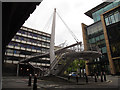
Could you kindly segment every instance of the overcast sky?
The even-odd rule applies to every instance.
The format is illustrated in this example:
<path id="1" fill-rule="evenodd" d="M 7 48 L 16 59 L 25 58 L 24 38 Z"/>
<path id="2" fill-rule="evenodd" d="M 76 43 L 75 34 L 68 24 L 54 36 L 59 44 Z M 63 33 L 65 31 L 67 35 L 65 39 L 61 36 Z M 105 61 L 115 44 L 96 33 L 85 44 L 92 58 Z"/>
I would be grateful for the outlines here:
<path id="1" fill-rule="evenodd" d="M 23 26 L 24 26 L 38 30 L 43 31 L 49 33 L 51 33 L 52 19 L 52 15 L 55 7 L 57 10 L 57 11 L 68 26 L 76 36 L 79 41 L 83 41 L 82 36 L 82 32 L 81 23 L 85 23 L 85 24 L 89 25 L 93 23 L 93 20 L 91 19 L 87 16 L 84 13 L 98 5 L 104 1 L 102 0 L 43 0 L 39 6 L 38 5 L 35 11 L 34 11 L 26 21 Z M 56 21 L 55 38 L 55 45 L 58 45 L 66 41 L 66 44 L 70 45 L 71 44 L 75 43 L 75 41 L 74 39 L 66 27 L 57 15 L 56 17 Z M 48 23 L 50 23 L 50 27 L 49 25 Z M 49 27 L 47 30 L 48 25 Z"/>

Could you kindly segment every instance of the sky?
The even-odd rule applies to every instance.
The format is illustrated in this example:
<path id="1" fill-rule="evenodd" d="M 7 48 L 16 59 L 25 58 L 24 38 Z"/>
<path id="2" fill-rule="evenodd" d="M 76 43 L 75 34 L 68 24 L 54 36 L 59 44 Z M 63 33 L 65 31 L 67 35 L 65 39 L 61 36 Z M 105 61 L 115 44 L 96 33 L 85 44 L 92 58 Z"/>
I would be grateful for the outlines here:
<path id="1" fill-rule="evenodd" d="M 70 0 L 43 0 L 40 5 L 36 7 L 36 9 L 25 22 L 23 26 L 24 26 L 41 31 L 43 31 L 51 34 L 52 19 L 54 10 L 55 7 L 56 9 L 56 10 L 60 16 L 64 21 L 73 33 L 74 33 L 78 40 L 83 42 L 82 33 L 81 23 L 86 23 L 84 24 L 89 25 L 93 23 L 94 21 L 89 17 L 84 14 L 84 13 L 98 5 L 104 1 L 102 0 Z M 76 43 L 75 39 L 73 37 L 70 32 L 66 27 L 57 14 L 56 16 L 56 20 L 55 37 L 55 44 L 56 46 L 60 44 L 65 42 L 65 45 L 70 45 Z"/>

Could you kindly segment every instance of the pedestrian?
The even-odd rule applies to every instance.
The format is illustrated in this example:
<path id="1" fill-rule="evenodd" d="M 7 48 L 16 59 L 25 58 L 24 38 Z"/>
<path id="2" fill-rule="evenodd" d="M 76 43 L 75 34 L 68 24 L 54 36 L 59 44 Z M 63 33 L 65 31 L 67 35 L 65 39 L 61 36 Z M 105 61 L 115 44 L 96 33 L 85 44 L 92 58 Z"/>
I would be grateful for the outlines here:
<path id="1" fill-rule="evenodd" d="M 29 77 L 28 86 L 31 86 L 31 82 L 32 74 L 30 74 Z"/>

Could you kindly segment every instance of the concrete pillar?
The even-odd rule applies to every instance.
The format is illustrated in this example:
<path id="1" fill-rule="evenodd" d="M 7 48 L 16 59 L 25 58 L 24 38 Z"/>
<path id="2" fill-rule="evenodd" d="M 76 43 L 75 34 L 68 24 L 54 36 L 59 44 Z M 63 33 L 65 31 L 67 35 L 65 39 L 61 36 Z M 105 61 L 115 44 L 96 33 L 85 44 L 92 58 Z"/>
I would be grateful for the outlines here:
<path id="1" fill-rule="evenodd" d="M 56 9 L 55 7 L 54 12 L 53 20 L 52 27 L 51 37 L 50 46 L 50 64 L 54 61 L 55 57 L 54 49 L 54 45 L 55 41 L 54 43 L 55 39 L 55 23 L 56 13 Z"/>
<path id="2" fill-rule="evenodd" d="M 17 64 L 17 76 L 19 76 L 19 64 Z"/>

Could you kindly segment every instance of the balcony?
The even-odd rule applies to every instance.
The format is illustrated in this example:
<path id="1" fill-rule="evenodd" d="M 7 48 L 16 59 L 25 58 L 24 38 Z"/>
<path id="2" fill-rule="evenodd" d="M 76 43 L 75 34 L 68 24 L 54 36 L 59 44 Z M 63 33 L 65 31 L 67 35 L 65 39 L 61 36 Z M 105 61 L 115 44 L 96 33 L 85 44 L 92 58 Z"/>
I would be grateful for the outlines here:
<path id="1" fill-rule="evenodd" d="M 32 45 L 38 45 L 36 43 L 32 43 Z"/>
<path id="2" fill-rule="evenodd" d="M 38 46 L 41 46 L 41 44 L 38 44 Z"/>
<path id="3" fill-rule="evenodd" d="M 38 33 L 38 32 L 33 30 L 34 33 Z"/>
<path id="4" fill-rule="evenodd" d="M 14 37 L 12 40 L 13 41 L 15 41 Z"/>
<path id="5" fill-rule="evenodd" d="M 21 36 L 21 33 L 17 32 L 16 34 Z"/>
<path id="6" fill-rule="evenodd" d="M 13 56 L 13 53 L 6 53 L 6 55 L 11 56 Z"/>
<path id="7" fill-rule="evenodd" d="M 22 36 L 27 37 L 27 35 L 25 34 L 21 34 Z"/>
<path id="8" fill-rule="evenodd" d="M 14 48 L 14 46 L 9 45 L 6 47 L 10 48 Z"/>
<path id="9" fill-rule="evenodd" d="M 25 50 L 30 51 L 32 50 L 28 48 Z"/>
<path id="10" fill-rule="evenodd" d="M 20 62 L 18 61 L 13 61 L 13 64 L 18 64 Z"/>
<path id="11" fill-rule="evenodd" d="M 20 57 L 25 57 L 25 55 L 20 55 Z"/>
<path id="12" fill-rule="evenodd" d="M 21 48 L 17 46 L 13 47 L 16 49 L 20 49 Z"/>
<path id="13" fill-rule="evenodd" d="M 25 48 L 21 47 L 21 50 L 25 50 Z"/>
<path id="14" fill-rule="evenodd" d="M 32 38 L 32 36 L 28 35 L 29 38 Z"/>
<path id="15" fill-rule="evenodd" d="M 42 52 L 39 50 L 37 50 L 37 52 Z"/>
<path id="16" fill-rule="evenodd" d="M 19 54 L 15 54 L 14 52 L 14 56 L 20 57 L 19 56 Z"/>
<path id="17" fill-rule="evenodd" d="M 32 30 L 30 29 L 27 30 L 30 32 L 32 32 Z"/>
<path id="18" fill-rule="evenodd" d="M 22 41 L 20 42 L 25 43 L 27 42 L 22 40 Z"/>
<path id="19" fill-rule="evenodd" d="M 34 52 L 36 52 L 36 50 L 34 49 L 31 50 Z"/>
<path id="20" fill-rule="evenodd" d="M 12 60 L 6 60 L 6 63 L 12 63 Z"/>
<path id="21" fill-rule="evenodd" d="M 27 44 L 31 44 L 31 42 L 27 42 Z"/>
<path id="22" fill-rule="evenodd" d="M 37 39 L 37 37 L 33 37 L 33 39 Z"/>
<path id="23" fill-rule="evenodd" d="M 38 38 L 38 40 L 43 40 L 40 38 Z"/>
<path id="24" fill-rule="evenodd" d="M 15 40 L 18 42 L 20 42 L 20 40 L 18 39 Z"/>

